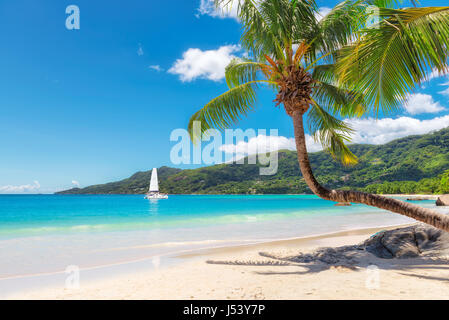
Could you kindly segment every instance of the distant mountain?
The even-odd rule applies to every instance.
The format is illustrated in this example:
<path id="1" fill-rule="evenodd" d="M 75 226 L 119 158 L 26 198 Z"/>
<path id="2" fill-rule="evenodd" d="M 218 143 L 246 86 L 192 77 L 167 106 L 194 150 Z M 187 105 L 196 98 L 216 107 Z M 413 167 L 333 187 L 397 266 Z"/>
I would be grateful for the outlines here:
<path id="1" fill-rule="evenodd" d="M 444 171 L 449 169 L 449 127 L 430 134 L 411 136 L 395 140 L 383 145 L 365 145 L 359 144 L 351 145 L 350 150 L 359 157 L 359 163 L 351 167 L 345 167 L 333 160 L 328 153 L 322 151 L 309 154 L 314 172 L 321 183 L 331 188 L 349 188 L 362 190 L 381 184 L 396 181 L 424 181 L 427 185 L 430 178 L 436 180 Z M 158 169 L 161 192 L 172 194 L 276 194 L 287 193 L 292 194 L 309 193 L 310 191 L 303 180 L 300 172 L 295 152 L 289 151 L 279 151 L 279 168 L 277 174 L 272 176 L 259 176 L 259 165 L 241 164 L 223 164 L 189 170 L 184 170 L 166 167 L 162 167 Z M 149 186 L 151 171 L 138 172 L 129 178 L 116 182 L 90 186 L 82 189 L 76 188 L 60 192 L 58 194 L 142 194 L 146 192 Z"/>
<path id="2" fill-rule="evenodd" d="M 151 170 L 143 172 L 138 172 L 126 179 L 120 181 L 90 186 L 85 188 L 76 188 L 56 193 L 59 194 L 142 194 L 148 191 L 151 175 Z M 162 167 L 158 169 L 158 176 L 160 181 L 164 181 L 171 176 L 182 171 L 181 169 L 166 167 Z"/>

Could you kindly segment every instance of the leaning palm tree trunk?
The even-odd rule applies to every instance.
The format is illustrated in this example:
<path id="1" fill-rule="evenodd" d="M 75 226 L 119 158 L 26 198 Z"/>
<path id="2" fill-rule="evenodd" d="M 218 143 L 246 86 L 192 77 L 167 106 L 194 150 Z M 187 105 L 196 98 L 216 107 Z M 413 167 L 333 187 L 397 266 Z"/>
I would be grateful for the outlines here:
<path id="1" fill-rule="evenodd" d="M 400 108 L 407 99 L 408 95 L 426 78 L 430 69 L 438 70 L 442 74 L 449 70 L 448 54 L 449 42 L 449 7 L 438 7 L 394 9 L 396 1 L 374 1 L 377 5 L 379 21 L 374 28 L 368 25 L 367 7 L 371 7 L 373 1 L 344 1 L 320 20 L 315 19 L 318 11 L 314 0 L 247 0 L 239 2 L 237 10 L 243 29 L 241 41 L 242 47 L 250 53 L 248 59 L 234 59 L 225 70 L 226 81 L 229 90 L 213 99 L 191 117 L 189 124 L 189 131 L 192 139 L 200 138 L 193 128 L 194 121 L 201 121 L 201 134 L 211 128 L 223 129 L 233 125 L 255 108 L 257 91 L 262 84 L 268 85 L 277 91 L 276 102 L 283 105 L 287 114 L 293 118 L 299 164 L 305 180 L 312 191 L 323 199 L 341 202 L 361 203 L 398 213 L 449 232 L 449 216 L 395 199 L 354 191 L 330 190 L 320 185 L 313 175 L 307 154 L 303 124 L 303 116 L 307 111 L 309 130 L 335 158 L 345 164 L 355 163 L 357 159 L 345 144 L 349 140 L 352 130 L 342 118 L 357 117 L 381 110 L 385 115 Z M 214 0 L 217 6 L 230 4 L 230 0 Z"/>
<path id="2" fill-rule="evenodd" d="M 294 126 L 295 139 L 299 164 L 303 176 L 310 189 L 318 196 L 326 200 L 338 202 L 349 202 L 365 204 L 394 212 L 406 216 L 433 226 L 439 229 L 449 232 L 449 216 L 443 214 L 436 211 L 391 198 L 377 195 L 354 191 L 330 190 L 320 185 L 314 176 L 310 164 L 306 147 L 303 120 L 303 115 L 300 111 L 296 111 L 292 115 Z"/>

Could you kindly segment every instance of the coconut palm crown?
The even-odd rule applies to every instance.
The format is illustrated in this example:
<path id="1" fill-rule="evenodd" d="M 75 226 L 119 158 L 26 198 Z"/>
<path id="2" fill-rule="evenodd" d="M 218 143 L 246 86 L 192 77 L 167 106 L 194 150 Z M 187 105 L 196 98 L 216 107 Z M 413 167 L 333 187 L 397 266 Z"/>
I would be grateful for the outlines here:
<path id="1" fill-rule="evenodd" d="M 355 164 L 357 160 L 346 145 L 350 140 L 352 129 L 343 119 L 397 111 L 412 91 L 424 81 L 433 70 L 444 74 L 448 70 L 449 26 L 449 7 L 423 7 L 397 8 L 401 2 L 393 0 L 350 0 L 341 2 L 324 17 L 320 17 L 316 3 L 312 0 L 215 0 L 216 8 L 228 9 L 233 5 L 237 6 L 238 17 L 242 25 L 241 45 L 247 52 L 249 58 L 234 59 L 226 68 L 225 76 L 229 90 L 213 99 L 191 117 L 188 128 L 193 140 L 200 138 L 193 128 L 194 121 L 201 121 L 201 134 L 212 128 L 224 129 L 233 125 L 255 108 L 257 96 L 256 92 L 264 86 L 274 90 L 276 106 L 282 105 L 288 115 L 292 118 L 299 163 L 304 179 L 312 191 L 322 198 L 333 201 L 362 203 L 399 213 L 449 231 L 449 217 L 431 210 L 390 198 L 353 191 L 329 190 L 317 182 L 310 166 L 305 143 L 304 117 L 310 134 L 336 159 L 347 165 Z"/>

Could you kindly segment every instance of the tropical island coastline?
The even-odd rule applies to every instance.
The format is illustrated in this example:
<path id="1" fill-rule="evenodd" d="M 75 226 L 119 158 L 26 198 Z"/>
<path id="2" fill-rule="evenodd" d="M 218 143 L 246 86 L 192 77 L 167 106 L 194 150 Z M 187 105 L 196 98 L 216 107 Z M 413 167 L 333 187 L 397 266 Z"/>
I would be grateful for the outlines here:
<path id="1" fill-rule="evenodd" d="M 318 175 L 318 180 L 329 188 L 345 190 L 350 189 L 379 194 L 427 195 L 449 193 L 449 184 L 441 181 L 449 175 L 449 127 L 429 134 L 410 136 L 392 141 L 382 145 L 351 145 L 350 149 L 359 159 L 359 163 L 353 166 L 344 166 L 336 161 L 325 151 L 310 153 L 312 167 Z M 162 167 L 158 169 L 161 193 L 173 194 L 312 194 L 301 176 L 295 151 L 283 150 L 279 152 L 279 170 L 274 176 L 259 176 L 259 164 L 253 165 L 245 161 L 245 164 L 221 164 L 195 169 L 182 170 L 178 168 Z M 130 177 L 120 181 L 57 192 L 57 194 L 144 194 L 148 189 L 151 171 L 136 173 Z"/>

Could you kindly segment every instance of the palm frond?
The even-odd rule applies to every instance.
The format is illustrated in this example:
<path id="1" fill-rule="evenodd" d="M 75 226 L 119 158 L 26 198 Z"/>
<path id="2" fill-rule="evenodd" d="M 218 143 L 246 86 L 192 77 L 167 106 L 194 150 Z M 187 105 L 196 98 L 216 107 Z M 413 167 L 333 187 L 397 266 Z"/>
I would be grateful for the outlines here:
<path id="1" fill-rule="evenodd" d="M 314 42 L 316 49 L 327 53 L 332 52 L 336 53 L 341 47 L 348 44 L 352 40 L 354 33 L 364 25 L 368 16 L 366 8 L 367 8 L 366 2 L 362 0 L 347 0 L 338 4 L 325 16 L 319 21 L 317 33 L 317 38 Z"/>
<path id="2" fill-rule="evenodd" d="M 393 8 L 398 6 L 405 2 L 403 1 L 405 0 L 365 0 L 366 4 L 382 8 Z M 417 0 L 412 0 L 410 1 L 415 7 L 418 3 L 419 5 L 419 1 Z"/>
<path id="3" fill-rule="evenodd" d="M 309 44 L 305 41 L 304 41 L 302 42 L 301 42 L 296 50 L 296 51 L 293 58 L 293 62 L 295 65 L 299 65 L 299 64 L 304 57 L 309 51 L 309 48 L 312 46 Z"/>
<path id="4" fill-rule="evenodd" d="M 228 87 L 230 88 L 241 85 L 241 84 L 257 80 L 258 72 L 262 72 L 268 79 L 273 71 L 271 67 L 262 63 L 251 61 L 247 61 L 238 58 L 234 58 L 229 64 L 226 68 L 225 72 L 225 76 Z"/>
<path id="5" fill-rule="evenodd" d="M 365 103 L 363 95 L 361 93 L 330 84 L 326 82 L 316 81 L 312 97 L 316 102 L 322 106 L 325 106 L 326 110 L 332 114 L 344 117 L 361 117 L 367 114 L 370 111 Z"/>
<path id="6" fill-rule="evenodd" d="M 312 96 L 315 101 L 333 115 L 337 115 L 343 117 L 361 117 L 365 115 L 369 112 L 369 109 L 365 102 L 363 93 L 354 91 L 353 89 L 346 88 L 338 83 L 338 79 L 335 73 L 335 64 L 318 65 L 313 69 L 312 76 L 315 82 L 315 84 Z"/>
<path id="7" fill-rule="evenodd" d="M 324 110 L 318 103 L 314 102 L 309 110 L 307 117 L 309 132 L 315 140 L 315 141 L 320 142 L 324 149 L 330 153 L 334 159 L 339 160 L 344 165 L 351 165 L 357 163 L 357 158 L 349 149 L 344 142 L 350 142 L 350 134 L 354 131 L 343 121 L 336 118 Z"/>
<path id="8" fill-rule="evenodd" d="M 278 56 L 282 55 L 282 45 L 280 41 L 270 28 L 270 23 L 266 20 L 266 16 L 261 12 L 259 2 L 258 0 L 241 0 L 237 2 L 237 8 L 232 9 L 237 11 L 237 13 L 239 20 L 242 25 L 243 31 L 241 38 L 242 46 L 254 56 L 258 61 L 265 54 L 269 54 L 274 56 Z M 217 8 L 224 8 L 229 10 L 234 2 L 233 0 L 214 0 Z"/>
<path id="9" fill-rule="evenodd" d="M 342 50 L 342 58 L 338 64 L 339 79 L 341 83 L 352 84 L 360 91 L 364 92 L 367 101 L 372 104 L 376 113 L 381 109 L 386 113 L 397 110 L 407 97 L 427 76 L 434 69 L 442 73 L 448 72 L 449 24 L 449 7 L 428 7 L 424 8 L 390 9 L 380 8 L 379 13 L 382 20 L 377 27 L 363 30 L 363 37 L 353 45 L 347 47 Z"/>
<path id="10" fill-rule="evenodd" d="M 305 40 L 309 40 L 309 34 L 316 29 L 316 20 L 315 16 L 316 8 L 316 4 L 314 0 L 303 0 L 299 1 L 283 0 L 259 1 L 260 10 L 268 23 L 273 34 L 275 34 L 278 39 L 280 39 L 284 49 L 291 50 L 292 44 L 299 44 Z"/>
<path id="11" fill-rule="evenodd" d="M 196 141 L 201 138 L 201 135 L 211 128 L 223 129 L 231 126 L 253 109 L 256 99 L 256 92 L 258 81 L 251 81 L 232 88 L 226 92 L 212 100 L 190 118 L 188 126 L 188 131 L 192 140 Z M 201 128 L 200 132 L 195 132 L 194 127 L 194 121 L 201 121 Z"/>
<path id="12" fill-rule="evenodd" d="M 324 82 L 331 84 L 336 84 L 338 79 L 336 78 L 335 69 L 335 65 L 333 64 L 323 64 L 316 66 L 313 68 L 312 75 L 314 79 L 319 81 Z"/>
<path id="13" fill-rule="evenodd" d="M 243 27 L 243 31 L 241 39 L 242 46 L 250 52 L 258 60 L 263 60 L 263 55 L 268 55 L 278 60 L 283 60 L 287 62 L 288 55 L 286 55 L 286 51 L 291 50 L 293 44 L 298 44 L 304 40 L 311 39 L 310 35 L 317 29 L 317 23 L 314 15 L 316 11 L 316 5 L 314 0 L 300 0 L 296 1 L 286 0 L 242 0 L 235 2 L 232 0 L 215 0 L 216 7 L 229 10 L 232 4 L 238 6 L 232 9 L 237 11 L 238 18 Z"/>

